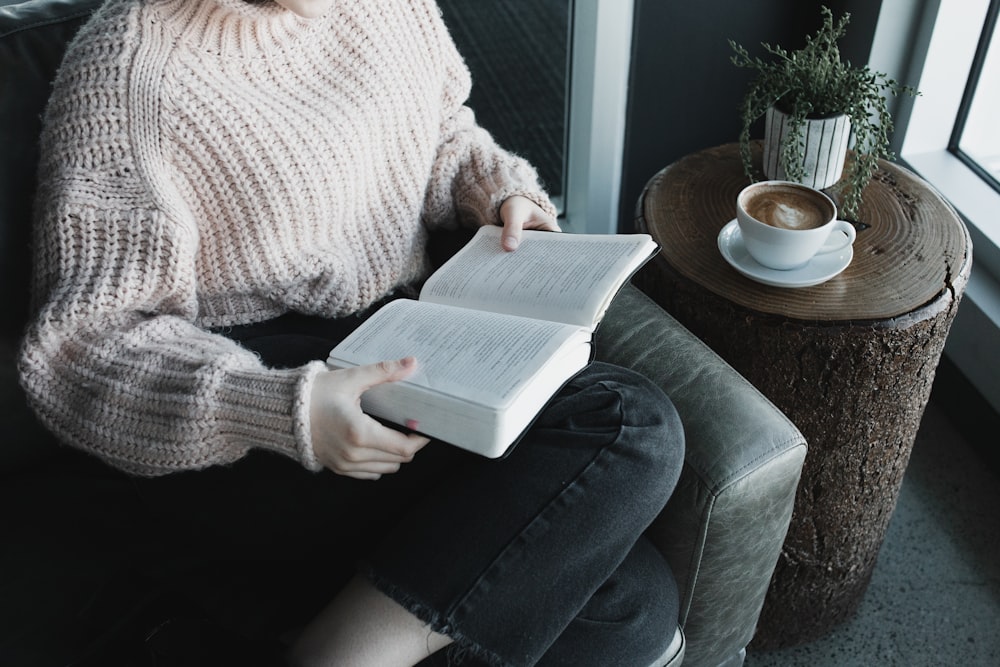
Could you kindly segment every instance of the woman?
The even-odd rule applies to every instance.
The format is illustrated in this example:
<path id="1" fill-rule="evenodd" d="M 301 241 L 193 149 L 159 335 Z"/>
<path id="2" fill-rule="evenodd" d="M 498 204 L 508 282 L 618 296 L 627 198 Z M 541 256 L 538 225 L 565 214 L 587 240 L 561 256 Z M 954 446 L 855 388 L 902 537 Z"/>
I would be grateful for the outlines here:
<path id="1" fill-rule="evenodd" d="M 451 659 L 499 664 L 647 664 L 662 652 L 676 622 L 677 604 L 670 571 L 641 534 L 666 501 L 679 475 L 683 446 L 681 427 L 670 403 L 650 382 L 622 369 L 595 363 L 566 385 L 507 460 L 491 461 L 383 425 L 360 412 L 360 396 L 367 388 L 407 377 L 420 361 L 409 357 L 351 370 L 329 370 L 319 359 L 370 311 L 427 276 L 427 232 L 456 226 L 503 225 L 503 247 L 515 252 L 524 228 L 558 231 L 553 210 L 529 164 L 496 146 L 465 105 L 469 75 L 431 0 L 276 0 L 109 0 L 81 31 L 67 52 L 45 117 L 35 239 L 35 317 L 21 349 L 21 380 L 39 417 L 62 439 L 135 476 L 144 499 L 165 524 L 157 548 L 140 552 L 179 581 L 222 582 L 268 592 L 265 581 L 294 582 L 303 606 L 275 623 L 293 624 L 295 613 L 316 613 L 319 596 L 334 598 L 295 637 L 288 660 L 301 665 L 414 664 L 448 646 Z M 359 572 L 344 586 L 339 572 L 357 560 Z"/>

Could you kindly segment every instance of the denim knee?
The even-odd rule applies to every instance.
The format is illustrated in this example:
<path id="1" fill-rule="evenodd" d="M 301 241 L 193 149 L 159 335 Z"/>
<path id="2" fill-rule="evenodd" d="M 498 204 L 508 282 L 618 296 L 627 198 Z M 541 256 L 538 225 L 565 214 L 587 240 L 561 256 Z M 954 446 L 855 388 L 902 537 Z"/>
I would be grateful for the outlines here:
<path id="1" fill-rule="evenodd" d="M 586 380 L 597 383 L 618 396 L 620 415 L 619 457 L 629 462 L 628 485 L 642 487 L 642 495 L 657 512 L 666 502 L 676 485 L 684 460 L 684 432 L 680 418 L 671 400 L 659 387 L 646 377 L 632 370 L 608 364 L 593 363 Z"/>

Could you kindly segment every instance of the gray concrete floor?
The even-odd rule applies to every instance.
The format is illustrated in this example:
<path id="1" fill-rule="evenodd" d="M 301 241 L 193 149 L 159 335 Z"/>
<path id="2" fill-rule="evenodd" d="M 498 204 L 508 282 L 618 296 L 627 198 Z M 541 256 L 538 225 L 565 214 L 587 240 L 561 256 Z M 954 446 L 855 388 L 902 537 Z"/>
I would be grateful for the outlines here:
<path id="1" fill-rule="evenodd" d="M 767 652 L 750 652 L 745 667 L 775 667 L 779 666 L 838 667 L 897 665 L 916 666 L 1000 666 L 1000 478 L 960 435 L 947 415 L 932 401 L 927 407 L 904 480 L 897 505 L 869 587 L 857 615 L 824 638 L 802 646 Z"/>

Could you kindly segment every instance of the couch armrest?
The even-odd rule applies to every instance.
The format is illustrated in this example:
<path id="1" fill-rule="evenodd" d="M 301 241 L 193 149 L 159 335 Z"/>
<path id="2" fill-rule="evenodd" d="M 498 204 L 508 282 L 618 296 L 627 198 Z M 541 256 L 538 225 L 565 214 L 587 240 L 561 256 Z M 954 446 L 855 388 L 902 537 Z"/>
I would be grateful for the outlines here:
<path id="1" fill-rule="evenodd" d="M 638 289 L 629 285 L 616 297 L 597 333 L 597 358 L 637 370 L 654 381 L 671 397 L 684 424 L 686 440 L 685 466 L 673 497 L 648 532 L 669 562 L 678 581 L 681 598 L 681 621 L 687 641 L 685 665 L 718 665 L 737 654 L 751 640 L 791 517 L 797 485 L 807 446 L 801 433 L 774 405 L 710 349 Z"/>

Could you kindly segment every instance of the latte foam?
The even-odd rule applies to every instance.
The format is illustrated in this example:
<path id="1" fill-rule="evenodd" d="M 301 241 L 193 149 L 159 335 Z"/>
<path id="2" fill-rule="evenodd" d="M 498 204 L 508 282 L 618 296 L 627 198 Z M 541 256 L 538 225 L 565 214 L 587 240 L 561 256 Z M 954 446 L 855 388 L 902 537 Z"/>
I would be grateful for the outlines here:
<path id="1" fill-rule="evenodd" d="M 834 213 L 828 201 L 807 189 L 784 184 L 762 186 L 746 193 L 742 201 L 743 208 L 754 219 L 777 228 L 796 230 L 813 229 L 823 226 L 833 218 Z"/>

